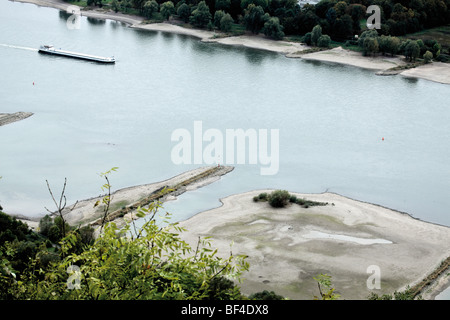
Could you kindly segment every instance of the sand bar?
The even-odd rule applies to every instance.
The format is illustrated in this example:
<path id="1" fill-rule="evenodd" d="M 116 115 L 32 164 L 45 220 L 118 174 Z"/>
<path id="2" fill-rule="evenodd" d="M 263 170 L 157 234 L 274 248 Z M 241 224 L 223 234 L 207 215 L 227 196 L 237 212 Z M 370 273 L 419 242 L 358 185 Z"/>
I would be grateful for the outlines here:
<path id="1" fill-rule="evenodd" d="M 173 187 L 180 184 L 184 184 L 183 186 L 179 186 L 176 191 L 169 194 L 159 200 L 163 202 L 166 201 L 175 200 L 177 196 L 187 191 L 195 190 L 218 180 L 224 175 L 232 171 L 235 168 L 228 166 L 215 167 L 207 166 L 194 169 L 180 174 L 176 176 L 163 181 L 125 188 L 112 192 L 109 212 L 112 214 L 117 211 L 124 209 L 131 206 L 133 208 L 125 211 L 128 212 L 120 218 L 129 220 L 136 218 L 136 211 L 133 206 L 137 203 L 153 194 L 164 187 Z M 104 206 L 103 204 L 93 207 L 97 202 L 102 200 L 103 196 L 80 201 L 74 205 L 67 206 L 63 213 L 66 220 L 69 224 L 75 226 L 93 223 L 102 217 Z M 117 224 L 123 223 L 122 219 L 119 218 L 114 220 Z M 194 177 L 195 181 L 191 181 Z M 195 179 L 197 177 L 201 178 Z"/>
<path id="2" fill-rule="evenodd" d="M 362 56 L 362 54 L 358 52 L 343 49 L 342 47 L 338 47 L 332 49 L 318 52 L 301 55 L 301 58 L 308 60 L 311 60 L 336 63 L 350 65 L 362 68 L 367 69 L 378 71 L 389 69 L 398 66 L 407 64 L 400 58 L 396 56 L 392 57 L 383 56 L 369 57 Z"/>
<path id="3" fill-rule="evenodd" d="M 12 123 L 18 121 L 23 120 L 33 115 L 33 113 L 29 112 L 18 112 L 14 113 L 0 113 L 0 126 L 1 126 Z"/>
<path id="4" fill-rule="evenodd" d="M 194 246 L 199 236 L 212 236 L 212 246 L 218 248 L 221 255 L 227 256 L 233 241 L 233 254 L 247 254 L 251 269 L 243 275 L 244 280 L 241 286 L 244 293 L 250 293 L 265 290 L 272 290 L 292 299 L 309 299 L 318 294 L 317 287 L 313 277 L 321 273 L 331 275 L 337 291 L 346 299 L 366 299 L 372 291 L 378 294 L 391 293 L 421 280 L 450 255 L 450 228 L 417 220 L 406 214 L 375 205 L 361 202 L 330 193 L 316 194 L 295 194 L 299 197 L 322 202 L 329 202 L 327 206 L 310 207 L 306 209 L 294 204 L 282 209 L 274 209 L 266 202 L 253 202 L 252 198 L 261 192 L 270 192 L 270 190 L 261 190 L 231 196 L 222 200 L 222 207 L 203 212 L 181 223 L 188 231 L 183 237 Z M 371 266 L 378 266 L 381 273 L 381 289 L 369 290 L 366 282 L 371 274 L 366 271 Z"/>
<path id="5" fill-rule="evenodd" d="M 400 73 L 402 76 L 409 77 L 426 79 L 428 80 L 445 84 L 450 84 L 450 63 L 435 62 L 427 64 L 421 66 L 404 71 Z"/>

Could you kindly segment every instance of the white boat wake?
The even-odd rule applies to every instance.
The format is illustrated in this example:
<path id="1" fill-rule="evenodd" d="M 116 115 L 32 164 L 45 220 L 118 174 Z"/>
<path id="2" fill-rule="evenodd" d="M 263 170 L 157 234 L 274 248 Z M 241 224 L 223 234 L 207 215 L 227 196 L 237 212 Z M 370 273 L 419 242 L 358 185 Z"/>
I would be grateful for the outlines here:
<path id="1" fill-rule="evenodd" d="M 27 47 L 18 46 L 5 44 L 0 44 L 0 46 L 5 47 L 7 47 L 11 48 L 24 50 L 33 51 L 37 52 L 38 50 L 38 49 Z"/>

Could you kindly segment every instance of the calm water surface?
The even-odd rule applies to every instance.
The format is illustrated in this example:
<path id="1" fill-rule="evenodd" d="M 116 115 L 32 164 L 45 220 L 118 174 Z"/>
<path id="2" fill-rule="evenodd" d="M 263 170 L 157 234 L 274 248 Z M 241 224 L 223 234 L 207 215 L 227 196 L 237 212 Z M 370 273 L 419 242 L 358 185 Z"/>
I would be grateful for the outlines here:
<path id="1" fill-rule="evenodd" d="M 175 165 L 171 160 L 171 132 L 180 127 L 193 132 L 194 121 L 202 120 L 204 129 L 280 129 L 280 169 L 276 176 L 261 176 L 257 165 L 237 165 L 234 171 L 210 186 L 182 195 L 179 200 L 164 205 L 178 219 L 184 219 L 200 211 L 220 205 L 218 199 L 235 193 L 264 188 L 282 188 L 302 193 L 333 192 L 407 212 L 423 220 L 450 225 L 450 129 L 449 86 L 422 80 L 414 80 L 401 77 L 378 77 L 371 72 L 352 67 L 308 62 L 261 51 L 204 43 L 186 36 L 135 30 L 120 23 L 82 18 L 80 29 L 72 31 L 66 27 L 67 15 L 57 10 L 0 0 L 0 112 L 30 111 L 33 117 L 0 128 L 0 203 L 8 212 L 32 215 L 45 213 L 45 206 L 52 208 L 45 182 L 47 178 L 57 194 L 67 176 L 68 203 L 100 194 L 103 181 L 98 174 L 117 165 L 119 171 L 111 176 L 113 189 L 164 180 L 198 165 Z M 117 62 L 114 66 L 41 55 L 36 51 L 11 47 L 37 48 L 42 44 L 50 44 L 69 50 L 105 56 L 115 55 Z"/>

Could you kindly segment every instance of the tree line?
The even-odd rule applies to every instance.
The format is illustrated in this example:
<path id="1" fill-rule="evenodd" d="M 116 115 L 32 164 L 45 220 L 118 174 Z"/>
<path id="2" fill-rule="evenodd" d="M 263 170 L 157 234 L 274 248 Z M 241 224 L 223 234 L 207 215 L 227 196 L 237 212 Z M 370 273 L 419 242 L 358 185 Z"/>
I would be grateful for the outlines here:
<path id="1" fill-rule="evenodd" d="M 450 0 L 323 0 L 315 5 L 306 4 L 300 7 L 298 0 L 170 0 L 87 0 L 88 5 L 108 5 L 117 11 L 126 11 L 133 10 L 149 19 L 153 19 L 157 15 L 165 20 L 175 16 L 200 28 L 215 28 L 229 32 L 233 23 L 245 26 L 246 30 L 256 33 L 263 32 L 267 35 L 277 39 L 285 35 L 304 35 L 312 30 L 317 24 L 321 26 L 323 34 L 329 35 L 332 40 L 343 41 L 352 39 L 355 35 L 359 35 L 364 28 L 364 21 L 372 14 L 366 12 L 368 5 L 378 5 L 381 11 L 381 24 L 380 35 L 399 36 L 429 28 L 445 25 L 450 21 Z"/>

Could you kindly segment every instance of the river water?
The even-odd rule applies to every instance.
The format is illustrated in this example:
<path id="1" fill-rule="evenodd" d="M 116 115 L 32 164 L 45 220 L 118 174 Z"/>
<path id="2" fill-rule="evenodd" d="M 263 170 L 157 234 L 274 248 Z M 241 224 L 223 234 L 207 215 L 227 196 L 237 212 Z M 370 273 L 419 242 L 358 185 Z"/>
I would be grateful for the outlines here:
<path id="1" fill-rule="evenodd" d="M 79 29 L 67 28 L 68 15 L 54 9 L 0 0 L 0 112 L 33 111 L 33 117 L 0 128 L 0 203 L 7 212 L 34 215 L 46 213 L 44 207 L 54 209 L 46 185 L 46 179 L 58 195 L 66 176 L 68 203 L 100 194 L 103 181 L 99 174 L 113 167 L 120 169 L 110 177 L 113 189 L 163 180 L 200 165 L 196 164 L 175 164 L 170 154 L 176 143 L 170 140 L 175 129 L 183 128 L 194 135 L 194 121 L 201 121 L 204 131 L 211 128 L 223 133 L 228 129 L 279 129 L 279 169 L 276 175 L 260 175 L 260 165 L 236 164 L 235 170 L 209 186 L 182 195 L 178 200 L 164 205 L 177 219 L 184 219 L 198 212 L 220 205 L 219 198 L 253 189 L 280 188 L 303 193 L 331 192 L 407 212 L 419 219 L 450 226 L 450 129 L 449 86 L 428 81 L 396 77 L 378 77 L 372 72 L 352 67 L 293 59 L 268 52 L 201 42 L 197 39 L 186 36 L 132 29 L 118 22 L 81 18 Z M 69 50 L 103 56 L 116 56 L 116 65 L 104 65 L 83 61 L 40 55 L 36 50 L 43 43 Z"/>

